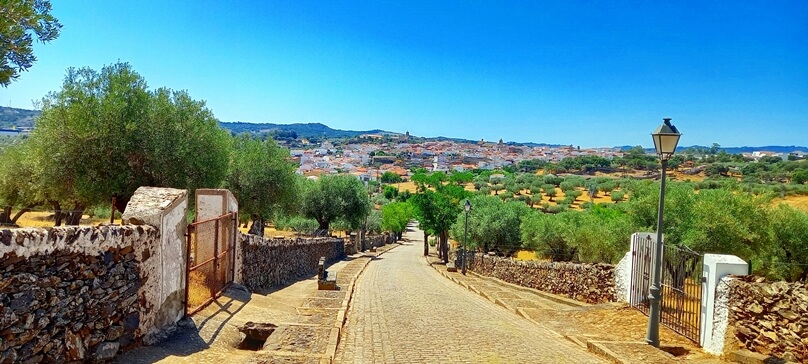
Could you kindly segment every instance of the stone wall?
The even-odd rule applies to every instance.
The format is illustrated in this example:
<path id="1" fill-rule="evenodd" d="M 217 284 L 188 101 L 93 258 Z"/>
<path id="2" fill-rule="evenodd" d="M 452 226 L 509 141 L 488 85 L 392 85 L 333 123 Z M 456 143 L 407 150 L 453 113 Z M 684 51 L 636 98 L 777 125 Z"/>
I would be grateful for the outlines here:
<path id="1" fill-rule="evenodd" d="M 395 235 L 387 233 L 384 233 L 379 235 L 369 235 L 365 237 L 365 248 L 379 247 L 396 242 Z"/>
<path id="2" fill-rule="evenodd" d="M 752 276 L 737 276 L 729 282 L 729 327 L 728 334 L 735 338 L 739 346 L 761 354 L 774 356 L 796 362 L 808 362 L 808 290 L 805 283 L 767 282 L 763 279 Z M 729 337 L 728 342 L 733 341 Z"/>
<path id="3" fill-rule="evenodd" d="M 580 301 L 588 303 L 599 303 L 616 301 L 614 266 L 607 264 L 580 264 L 561 262 L 542 262 L 522 261 L 480 254 L 476 254 L 474 258 L 469 260 L 469 269 L 478 274 L 497 278 L 510 283 L 568 297 Z"/>
<path id="4" fill-rule="evenodd" d="M 299 277 L 314 274 L 317 269 L 319 258 L 324 256 L 330 262 L 344 257 L 345 242 L 338 238 L 306 238 L 284 239 L 266 239 L 258 236 L 247 234 L 240 234 L 239 245 L 242 250 L 242 274 L 244 285 L 251 290 L 268 288 L 287 283 Z"/>
<path id="5" fill-rule="evenodd" d="M 139 341 L 141 337 L 140 318 L 143 314 L 139 305 L 142 284 L 146 279 L 140 263 L 149 259 L 149 252 L 142 249 L 140 254 L 135 254 L 140 246 L 155 246 L 160 237 L 157 229 L 147 226 L 128 226 L 114 226 L 0 230 L 0 328 L 0 362 L 54 362 L 104 360 L 112 357 L 122 349 Z"/>

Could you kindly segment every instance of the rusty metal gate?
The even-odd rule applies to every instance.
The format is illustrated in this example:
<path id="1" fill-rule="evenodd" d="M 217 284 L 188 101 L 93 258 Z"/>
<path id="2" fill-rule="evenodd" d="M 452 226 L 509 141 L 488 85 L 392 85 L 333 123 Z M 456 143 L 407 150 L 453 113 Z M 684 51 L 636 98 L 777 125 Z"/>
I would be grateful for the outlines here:
<path id="1" fill-rule="evenodd" d="M 702 277 L 703 255 L 682 246 L 664 245 L 663 250 L 661 283 L 662 295 L 660 321 L 665 326 L 699 344 L 700 333 L 702 294 Z M 649 288 L 651 283 L 654 248 L 655 240 L 648 234 L 635 234 L 632 243 L 632 272 L 630 292 L 630 304 L 645 314 L 649 315 Z"/>
<path id="2" fill-rule="evenodd" d="M 199 311 L 215 300 L 234 279 L 235 261 L 235 245 L 237 230 L 237 213 L 233 212 L 213 218 L 189 224 L 187 233 L 186 278 L 185 313 L 186 317 Z"/>

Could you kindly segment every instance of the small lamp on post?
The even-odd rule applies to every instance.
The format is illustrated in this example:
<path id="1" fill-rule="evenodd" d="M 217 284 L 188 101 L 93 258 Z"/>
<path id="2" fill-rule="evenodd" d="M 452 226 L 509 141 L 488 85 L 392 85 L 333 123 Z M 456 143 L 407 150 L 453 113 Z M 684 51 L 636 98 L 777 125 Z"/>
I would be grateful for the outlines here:
<path id="1" fill-rule="evenodd" d="M 470 202 L 467 198 L 464 205 L 465 216 L 464 227 L 463 247 L 462 270 L 462 274 L 466 276 L 467 265 L 466 261 L 468 256 L 467 251 L 467 241 L 468 219 L 468 214 L 472 207 Z"/>
<path id="2" fill-rule="evenodd" d="M 658 212 L 657 231 L 657 238 L 654 256 L 654 266 L 652 279 L 652 283 L 649 289 L 650 310 L 649 315 L 649 321 L 646 342 L 656 347 L 660 346 L 659 337 L 659 326 L 661 311 L 661 284 L 662 252 L 663 242 L 662 238 L 663 232 L 663 218 L 667 163 L 674 153 L 679 141 L 681 135 L 675 126 L 671 125 L 671 118 L 664 118 L 662 123 L 652 134 L 653 139 L 656 151 L 660 159 L 662 169 L 660 178 L 661 184 Z"/>

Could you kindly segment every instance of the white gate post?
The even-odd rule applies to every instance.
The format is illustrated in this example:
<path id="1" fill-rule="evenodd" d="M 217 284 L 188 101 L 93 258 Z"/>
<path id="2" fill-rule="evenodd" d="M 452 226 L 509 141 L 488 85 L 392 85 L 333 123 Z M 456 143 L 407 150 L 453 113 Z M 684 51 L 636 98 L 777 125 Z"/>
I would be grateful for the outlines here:
<path id="1" fill-rule="evenodd" d="M 723 353 L 724 335 L 726 331 L 728 315 L 726 295 L 716 295 L 718 285 L 722 278 L 730 274 L 739 275 L 744 275 L 748 273 L 748 264 L 738 257 L 733 255 L 705 254 L 703 264 L 702 294 L 700 338 L 700 344 L 708 353 L 719 355 Z"/>

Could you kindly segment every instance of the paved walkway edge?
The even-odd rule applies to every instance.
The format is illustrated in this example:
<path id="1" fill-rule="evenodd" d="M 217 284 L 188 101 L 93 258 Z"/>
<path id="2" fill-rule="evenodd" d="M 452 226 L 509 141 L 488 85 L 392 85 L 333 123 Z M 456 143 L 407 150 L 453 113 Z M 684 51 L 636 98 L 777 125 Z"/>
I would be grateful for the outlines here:
<path id="1" fill-rule="evenodd" d="M 367 255 L 363 253 L 360 257 L 366 257 L 371 258 L 366 260 L 362 267 L 354 277 L 353 277 L 348 285 L 349 287 L 347 291 L 346 298 L 344 298 L 334 326 L 337 330 L 333 330 L 328 341 L 328 347 L 326 352 L 330 363 L 333 363 L 340 340 L 344 326 L 347 321 L 347 315 L 349 311 L 351 302 L 354 295 L 356 282 L 362 274 L 369 263 L 375 258 L 400 245 L 397 241 L 396 243 L 390 244 L 377 248 L 377 253 L 374 255 Z"/>

